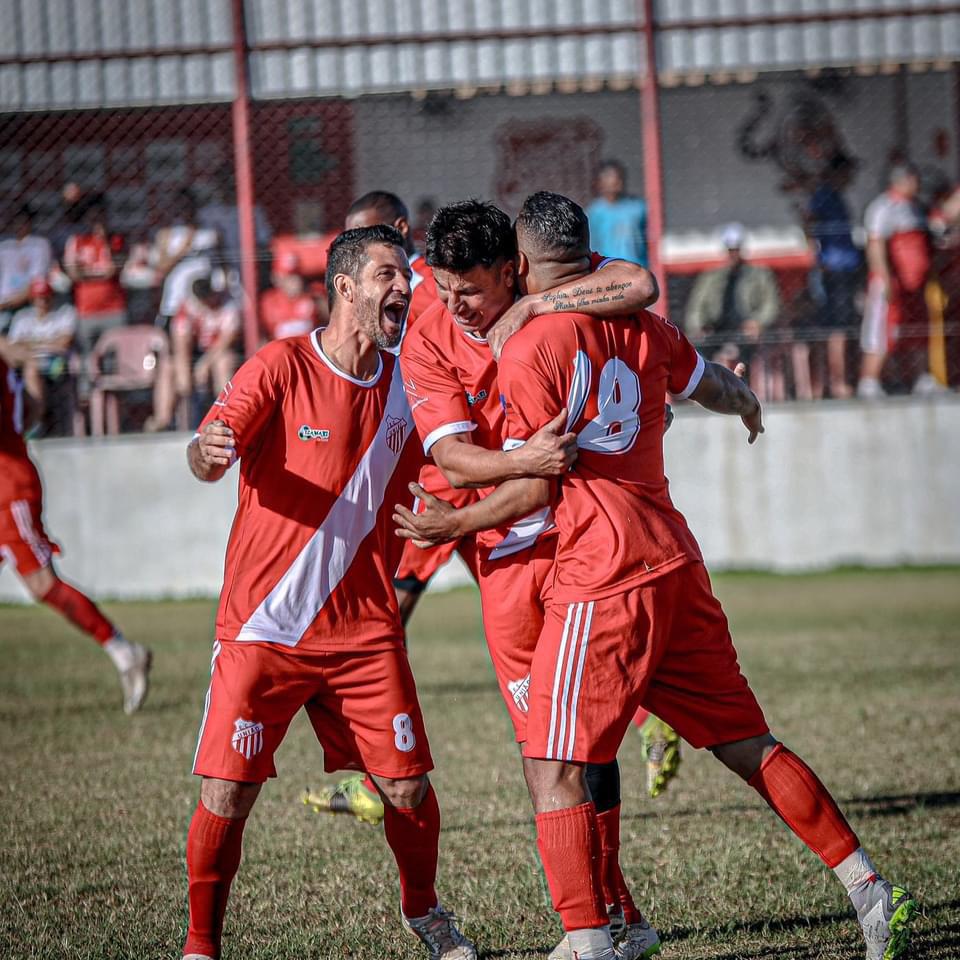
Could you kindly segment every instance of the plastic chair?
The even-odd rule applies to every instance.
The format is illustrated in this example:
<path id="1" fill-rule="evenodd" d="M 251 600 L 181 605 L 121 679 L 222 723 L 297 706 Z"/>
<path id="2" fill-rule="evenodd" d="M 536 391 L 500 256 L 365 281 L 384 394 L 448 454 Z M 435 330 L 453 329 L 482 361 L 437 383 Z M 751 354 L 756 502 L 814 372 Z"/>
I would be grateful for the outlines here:
<path id="1" fill-rule="evenodd" d="M 88 358 L 91 382 L 90 403 L 91 434 L 95 436 L 103 435 L 105 426 L 108 434 L 120 433 L 120 397 L 131 392 L 154 389 L 169 360 L 169 342 L 165 332 L 155 327 L 144 324 L 107 330 L 99 337 Z M 104 360 L 112 355 L 111 372 L 103 372 Z"/>

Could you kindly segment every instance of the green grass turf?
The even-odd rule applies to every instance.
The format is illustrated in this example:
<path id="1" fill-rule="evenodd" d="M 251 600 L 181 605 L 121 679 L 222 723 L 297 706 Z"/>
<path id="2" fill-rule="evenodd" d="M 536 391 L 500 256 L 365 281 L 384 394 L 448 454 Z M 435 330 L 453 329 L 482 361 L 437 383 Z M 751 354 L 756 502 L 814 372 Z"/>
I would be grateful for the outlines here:
<path id="1" fill-rule="evenodd" d="M 185 920 L 184 842 L 198 786 L 188 774 L 208 672 L 213 610 L 210 602 L 108 604 L 107 608 L 130 635 L 155 649 L 154 687 L 146 710 L 129 720 L 119 710 L 119 691 L 108 660 L 46 609 L 8 607 L 0 610 L 0 825 L 0 958 L 157 958 L 178 956 Z M 912 956 L 950 960 L 960 952 L 960 571 L 933 571 L 788 577 L 739 575 L 717 578 L 717 589 L 731 617 L 742 661 L 776 733 L 812 764 L 840 800 L 877 863 L 892 879 L 909 885 L 923 903 Z M 840 886 L 748 789 L 706 754 L 687 751 L 679 778 L 657 802 L 646 799 L 638 739 L 632 732 L 621 752 L 624 789 L 623 864 L 637 896 L 664 935 L 664 957 L 796 960 L 863 957 L 860 939 Z M 545 900 L 519 764 L 483 647 L 476 594 L 462 591 L 425 599 L 414 620 L 410 643 L 437 766 L 434 778 L 444 815 L 440 884 L 442 894 L 488 957 L 527 958 L 543 956 L 561 934 Z M 226 925 L 224 958 L 416 958 L 420 950 L 398 932 L 396 874 L 381 831 L 344 817 L 318 816 L 299 802 L 301 788 L 324 781 L 313 735 L 300 716 L 278 756 L 279 780 L 268 784 L 251 819 Z"/>

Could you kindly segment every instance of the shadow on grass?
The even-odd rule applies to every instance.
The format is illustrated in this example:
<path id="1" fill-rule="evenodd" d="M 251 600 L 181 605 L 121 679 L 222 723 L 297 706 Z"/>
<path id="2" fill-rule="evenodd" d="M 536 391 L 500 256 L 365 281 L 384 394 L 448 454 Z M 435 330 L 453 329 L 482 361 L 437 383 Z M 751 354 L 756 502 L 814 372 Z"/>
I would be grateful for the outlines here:
<path id="1" fill-rule="evenodd" d="M 841 809 L 855 813 L 859 816 L 893 816 L 904 815 L 915 810 L 928 810 L 960 807 L 960 792 L 928 792 L 897 795 L 846 798 L 839 801 Z M 638 822 L 668 818 L 713 817 L 720 814 L 759 814 L 766 816 L 767 812 L 755 803 L 743 803 L 718 806 L 674 809 L 661 808 L 650 812 L 641 811 L 622 815 L 621 822 Z M 444 832 L 459 832 L 485 831 L 495 828 L 507 828 L 524 826 L 532 823 L 532 814 L 500 819 L 444 825 Z"/>

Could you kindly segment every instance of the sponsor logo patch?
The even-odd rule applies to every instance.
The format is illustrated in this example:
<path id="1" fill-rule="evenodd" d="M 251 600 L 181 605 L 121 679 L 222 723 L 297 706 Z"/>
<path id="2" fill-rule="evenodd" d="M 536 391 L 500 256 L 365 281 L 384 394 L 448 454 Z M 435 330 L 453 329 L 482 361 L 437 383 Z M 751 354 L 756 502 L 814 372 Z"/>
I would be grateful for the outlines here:
<path id="1" fill-rule="evenodd" d="M 330 434 L 330 430 L 310 427 L 308 424 L 300 426 L 297 434 L 299 439 L 306 442 L 315 441 L 321 441 L 325 442 L 329 440 Z"/>
<path id="2" fill-rule="evenodd" d="M 234 722 L 234 731 L 231 738 L 231 743 L 234 750 L 249 760 L 260 752 L 263 747 L 263 737 L 264 727 L 262 723 L 254 721 L 249 721 L 238 718 Z"/>
<path id="3" fill-rule="evenodd" d="M 467 401 L 469 406 L 472 406 L 488 398 L 488 391 L 485 389 L 481 389 L 475 396 L 468 391 L 465 391 Z"/>

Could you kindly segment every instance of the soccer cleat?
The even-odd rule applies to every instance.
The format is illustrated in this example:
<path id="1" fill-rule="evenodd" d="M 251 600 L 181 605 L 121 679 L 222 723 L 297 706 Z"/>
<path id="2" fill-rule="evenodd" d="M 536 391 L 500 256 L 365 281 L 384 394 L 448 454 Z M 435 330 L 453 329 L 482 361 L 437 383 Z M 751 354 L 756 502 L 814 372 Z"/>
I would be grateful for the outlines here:
<path id="1" fill-rule="evenodd" d="M 401 913 L 403 928 L 418 938 L 429 949 L 431 960 L 477 960 L 477 953 L 475 944 L 463 935 L 456 926 L 454 915 L 439 904 L 421 918 L 408 918 Z"/>
<path id="2" fill-rule="evenodd" d="M 351 814 L 361 821 L 374 825 L 380 824 L 384 816 L 383 802 L 379 795 L 365 786 L 365 773 L 357 773 L 346 778 L 335 785 L 315 791 L 307 790 L 302 795 L 304 804 L 312 806 L 316 812 L 341 813 Z"/>
<path id="3" fill-rule="evenodd" d="M 881 878 L 874 877 L 861 884 L 851 892 L 850 898 L 856 910 L 866 945 L 866 960 L 894 960 L 904 954 L 908 946 L 910 921 L 917 909 L 917 904 L 909 892 Z"/>
<path id="4" fill-rule="evenodd" d="M 649 797 L 655 798 L 665 791 L 670 781 L 676 776 L 681 762 L 680 737 L 673 728 L 650 713 L 640 729 L 643 754 L 647 763 L 647 786 Z"/>
<path id="5" fill-rule="evenodd" d="M 152 652 L 139 644 L 131 643 L 131 663 L 120 671 L 120 680 L 123 693 L 123 708 L 126 715 L 131 715 L 140 709 L 146 700 L 149 689 L 149 677 L 152 661 Z"/>
<path id="6" fill-rule="evenodd" d="M 180 960 L 214 960 L 214 958 L 204 954 L 197 954 L 193 954 L 185 955 Z"/>
<path id="7" fill-rule="evenodd" d="M 661 951 L 661 942 L 657 931 L 646 921 L 627 925 L 623 921 L 623 911 L 614 905 L 608 905 L 607 909 L 610 920 L 610 929 L 611 937 L 617 947 L 617 957 L 623 960 L 638 960 L 652 957 Z M 566 934 L 549 955 L 547 960 L 573 960 L 573 954 Z"/>

